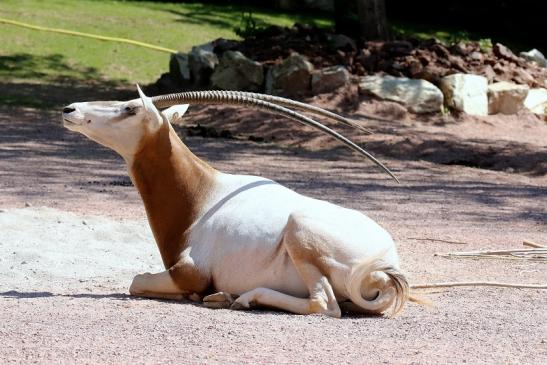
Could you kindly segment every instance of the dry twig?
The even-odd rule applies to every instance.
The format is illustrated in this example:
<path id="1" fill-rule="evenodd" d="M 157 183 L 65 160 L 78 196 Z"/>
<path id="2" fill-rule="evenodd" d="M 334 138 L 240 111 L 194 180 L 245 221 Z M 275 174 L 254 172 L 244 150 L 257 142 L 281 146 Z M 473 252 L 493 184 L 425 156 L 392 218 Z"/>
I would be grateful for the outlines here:
<path id="1" fill-rule="evenodd" d="M 537 248 L 547 248 L 547 246 L 540 244 L 537 243 L 529 240 L 524 240 L 523 243 L 524 246 L 532 247 Z"/>
<path id="2" fill-rule="evenodd" d="M 407 239 L 411 239 L 421 241 L 434 241 L 446 243 L 455 244 L 469 244 L 466 242 L 454 241 L 441 239 L 429 238 L 410 237 L 407 237 Z"/>
<path id="3" fill-rule="evenodd" d="M 472 251 L 464 252 L 438 253 L 434 256 L 449 257 L 457 257 L 480 258 L 487 258 L 510 259 L 521 259 L 537 261 L 547 261 L 547 248 L 534 248 L 530 249 L 522 249 L 500 250 Z"/>
<path id="4" fill-rule="evenodd" d="M 474 286 L 502 287 L 508 288 L 547 289 L 547 284 L 520 284 L 497 282 L 489 282 L 471 281 L 469 282 L 446 282 L 427 284 L 420 284 L 411 286 L 412 289 L 421 289 L 434 288 L 451 287 Z"/>

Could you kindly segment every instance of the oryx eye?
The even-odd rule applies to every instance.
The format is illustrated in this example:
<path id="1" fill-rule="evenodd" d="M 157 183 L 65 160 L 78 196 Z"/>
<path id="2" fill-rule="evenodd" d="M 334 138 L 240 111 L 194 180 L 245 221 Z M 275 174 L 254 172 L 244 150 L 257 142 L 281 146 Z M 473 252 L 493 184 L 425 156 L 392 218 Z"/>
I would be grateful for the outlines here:
<path id="1" fill-rule="evenodd" d="M 136 113 L 136 109 L 135 107 L 127 106 L 123 109 L 124 111 L 124 113 L 131 115 L 135 115 Z"/>

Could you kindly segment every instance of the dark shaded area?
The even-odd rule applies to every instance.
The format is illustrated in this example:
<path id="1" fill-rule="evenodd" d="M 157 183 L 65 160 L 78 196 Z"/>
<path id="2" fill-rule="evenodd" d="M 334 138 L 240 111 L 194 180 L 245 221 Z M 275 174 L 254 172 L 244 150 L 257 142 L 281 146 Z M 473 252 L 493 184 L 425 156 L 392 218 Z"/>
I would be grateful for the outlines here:
<path id="1" fill-rule="evenodd" d="M 392 115 L 384 117 L 368 114 L 358 111 L 348 111 L 352 118 L 378 122 L 379 126 L 373 129 L 376 135 L 386 135 L 384 139 L 368 141 L 361 143 L 369 152 L 402 160 L 422 160 L 445 165 L 459 165 L 484 169 L 529 174 L 533 176 L 543 176 L 547 174 L 547 149 L 517 141 L 499 141 L 488 137 L 472 139 L 459 138 L 453 134 L 445 132 L 425 133 L 397 120 Z M 279 117 L 273 117 L 266 113 L 260 113 L 228 107 L 204 106 L 195 106 L 190 113 L 187 120 L 210 129 L 227 130 L 237 139 L 263 143 L 274 142 L 284 145 L 290 144 L 289 153 L 303 155 L 302 149 L 293 147 L 318 137 L 318 133 L 305 127 L 297 133 L 292 122 Z M 357 157 L 350 150 L 343 146 L 336 144 L 322 147 L 323 152 L 313 152 L 324 158 L 352 159 Z M 356 136 L 355 131 L 348 127 L 332 124 L 331 126 L 347 136 Z M 430 116 L 428 121 L 426 117 L 423 122 L 440 125 L 456 121 L 446 121 L 441 117 Z M 361 98 L 355 98 L 357 103 L 361 102 Z M 349 105 L 338 105 L 343 108 Z"/>
<path id="2" fill-rule="evenodd" d="M 134 92 L 127 90 L 123 80 L 105 80 L 96 68 L 76 66 L 69 64 L 63 55 L 56 54 L 43 56 L 21 53 L 8 56 L 0 56 L 0 105 L 15 106 L 24 106 L 43 109 L 58 108 L 76 101 L 82 101 L 86 99 L 97 100 L 127 99 L 135 96 Z"/>
<path id="3" fill-rule="evenodd" d="M 524 0 L 469 0 L 447 1 L 423 0 L 410 1 L 400 0 L 386 0 L 387 4 L 388 19 L 393 22 L 409 23 L 422 29 L 438 27 L 452 29 L 464 33 L 470 33 L 479 38 L 490 38 L 496 41 L 505 41 L 517 51 L 527 50 L 531 48 L 537 48 L 543 51 L 547 51 L 547 41 L 545 37 L 545 17 L 547 6 L 544 1 Z"/>
<path id="4" fill-rule="evenodd" d="M 25 299 L 47 298 L 52 297 L 59 297 L 74 298 L 78 299 L 82 298 L 91 299 L 105 299 L 126 300 L 137 299 L 129 295 L 120 293 L 102 294 L 85 293 L 79 294 L 60 294 L 49 292 L 22 292 L 14 290 L 4 292 L 0 292 L 0 297 L 8 298 Z"/>
<path id="5" fill-rule="evenodd" d="M 494 144 L 490 141 L 477 139 L 471 140 L 453 140 L 450 135 L 446 135 L 444 139 L 437 134 L 434 138 L 428 139 L 413 137 L 408 138 L 396 143 L 373 142 L 366 145 L 369 150 L 399 159 L 414 160 L 423 160 L 445 165 L 458 165 L 476 168 L 521 173 L 527 173 L 537 176 L 543 176 L 547 174 L 547 149 L 537 150 L 537 147 L 515 142 L 506 142 Z"/>
<path id="6" fill-rule="evenodd" d="M 263 2 L 227 1 L 167 1 L 170 2 L 187 3 L 186 9 L 190 8 L 190 11 L 168 10 L 159 9 L 148 1 L 144 1 L 141 6 L 166 11 L 178 17 L 177 22 L 201 25 L 207 24 L 219 28 L 234 30 L 234 24 L 238 24 L 240 28 L 245 26 L 245 18 L 251 14 L 259 11 L 264 14 L 276 15 L 280 10 Z M 313 23 L 314 16 L 318 12 L 300 11 L 293 12 L 282 11 L 285 13 L 290 13 L 297 23 Z M 271 25 L 264 20 L 253 17 L 253 21 L 256 22 L 257 28 L 263 28 Z"/>
<path id="7" fill-rule="evenodd" d="M 433 0 L 418 0 L 414 1 L 400 0 L 386 0 L 388 22 L 392 25 L 418 31 L 428 32 L 442 30 L 447 31 L 461 37 L 473 37 L 474 39 L 489 38 L 496 42 L 506 43 L 517 51 L 528 50 L 535 47 L 547 53 L 547 40 L 544 36 L 545 32 L 545 15 L 547 11 L 547 5 L 544 1 L 526 0 L 460 0 L 441 1 Z M 297 14 L 321 14 L 328 17 L 340 19 L 337 23 L 337 31 L 350 35 L 359 35 L 359 21 L 356 0 L 333 0 L 335 5 L 333 11 L 319 11 L 312 9 L 303 1 L 282 1 L 289 6 L 289 11 L 285 6 L 283 11 L 287 11 Z M 192 1 L 169 0 L 160 2 L 191 3 L 198 7 L 203 3 L 219 5 L 236 11 L 240 9 L 251 10 L 257 6 L 257 2 L 250 0 L 203 0 L 198 2 Z M 273 0 L 259 2 L 260 9 L 274 10 L 279 9 L 279 1 Z M 396 32 L 391 34 L 396 37 Z"/>

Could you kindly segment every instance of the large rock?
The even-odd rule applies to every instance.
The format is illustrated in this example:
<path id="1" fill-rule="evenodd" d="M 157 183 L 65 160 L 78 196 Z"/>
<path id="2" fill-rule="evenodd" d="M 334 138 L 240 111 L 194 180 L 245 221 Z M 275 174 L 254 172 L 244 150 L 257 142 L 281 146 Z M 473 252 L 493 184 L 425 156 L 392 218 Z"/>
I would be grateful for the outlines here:
<path id="1" fill-rule="evenodd" d="M 289 57 L 284 60 L 282 64 L 271 67 L 267 73 L 266 82 L 266 93 L 273 94 L 298 95 L 309 91 L 310 87 L 311 76 L 313 69 L 313 65 L 303 56 L 297 53 L 292 53 Z"/>
<path id="2" fill-rule="evenodd" d="M 334 67 L 329 67 L 313 72 L 311 80 L 311 87 L 314 94 L 329 92 L 333 91 L 340 87 L 344 86 L 348 84 L 350 80 L 350 75 L 344 66 L 332 66 Z"/>
<path id="3" fill-rule="evenodd" d="M 522 52 L 521 51 L 520 56 L 528 61 L 534 62 L 538 64 L 539 66 L 543 67 L 547 67 L 547 60 L 543 54 L 538 50 L 537 49 L 533 49 L 527 52 Z"/>
<path id="4" fill-rule="evenodd" d="M 240 51 L 226 51 L 223 55 L 218 66 L 215 69 L 211 77 L 213 87 L 228 90 L 260 91 L 264 80 L 264 73 L 262 64 L 245 57 Z"/>
<path id="5" fill-rule="evenodd" d="M 169 65 L 169 73 L 172 79 L 182 86 L 183 85 L 190 83 L 191 79 L 189 64 L 189 58 L 188 54 L 179 52 L 171 54 Z"/>
<path id="6" fill-rule="evenodd" d="M 211 51 L 207 45 L 196 47 L 194 46 L 188 57 L 188 63 L 190 70 L 193 83 L 198 86 L 208 86 L 210 83 L 210 77 L 219 62 L 218 57 Z"/>
<path id="7" fill-rule="evenodd" d="M 535 89 L 531 89 L 528 94 L 524 102 L 524 106 L 531 111 L 536 114 L 547 114 L 547 90 L 542 88 Z"/>
<path id="8" fill-rule="evenodd" d="M 456 110 L 472 115 L 479 115 L 483 116 L 488 115 L 488 80 L 482 76 L 467 74 L 452 74 L 441 79 L 440 87 L 444 94 L 446 105 Z"/>
<path id="9" fill-rule="evenodd" d="M 504 81 L 488 85 L 488 104 L 489 114 L 515 114 L 524 107 L 524 101 L 528 94 L 530 88 L 526 85 L 520 85 Z"/>
<path id="10" fill-rule="evenodd" d="M 441 112 L 443 104 L 443 93 L 433 84 L 425 80 L 418 80 L 399 77 L 374 75 L 362 77 L 359 86 L 359 92 L 367 94 L 371 94 L 382 99 L 398 102 L 406 106 L 407 109 L 415 113 L 422 113 Z"/>

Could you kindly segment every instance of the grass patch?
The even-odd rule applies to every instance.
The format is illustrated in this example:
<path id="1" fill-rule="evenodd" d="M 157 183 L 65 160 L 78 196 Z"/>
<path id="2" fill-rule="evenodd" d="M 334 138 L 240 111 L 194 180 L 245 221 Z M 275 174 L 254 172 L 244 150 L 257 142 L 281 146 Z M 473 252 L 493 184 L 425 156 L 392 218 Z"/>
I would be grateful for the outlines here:
<path id="1" fill-rule="evenodd" d="M 446 45 L 451 45 L 460 42 L 468 43 L 469 42 L 477 42 L 482 50 L 486 52 L 491 50 L 493 43 L 491 36 L 486 36 L 482 33 L 470 32 L 460 29 L 422 24 L 416 24 L 398 21 L 391 21 L 390 25 L 393 33 L 396 38 L 408 38 L 410 37 L 422 40 L 434 38 L 437 39 Z M 510 39 L 500 38 L 502 39 L 497 38 L 496 41 L 500 41 L 511 48 L 518 49 L 523 48 Z"/>
<path id="2" fill-rule="evenodd" d="M 196 3 L 185 4 L 124 1 L 60 0 L 1 0 L 0 13 L 2 17 L 48 27 L 61 28 L 109 36 L 133 39 L 169 48 L 187 51 L 194 45 L 206 42 L 219 37 L 238 38 L 233 29 L 241 25 L 242 12 L 251 10 L 258 25 L 271 25 L 289 26 L 296 22 L 314 22 L 320 25 L 330 25 L 326 19 L 273 12 L 232 5 L 216 5 Z M 29 30 L 9 25 L 0 24 L 3 40 L 0 44 L 0 81 L 7 82 L 23 79 L 49 83 L 65 80 L 105 79 L 122 83 L 150 83 L 168 69 L 169 54 L 163 53 L 134 46 Z"/>

